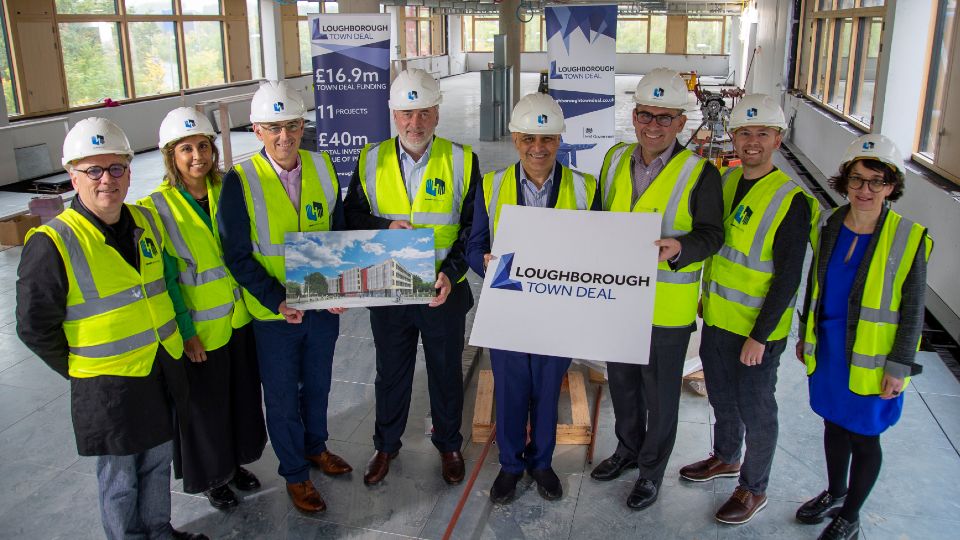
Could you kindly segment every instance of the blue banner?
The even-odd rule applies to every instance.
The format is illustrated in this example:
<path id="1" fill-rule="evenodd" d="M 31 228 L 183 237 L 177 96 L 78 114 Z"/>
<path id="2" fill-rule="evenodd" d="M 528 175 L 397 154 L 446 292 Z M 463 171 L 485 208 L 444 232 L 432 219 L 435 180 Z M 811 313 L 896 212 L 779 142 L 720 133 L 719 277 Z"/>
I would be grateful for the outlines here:
<path id="1" fill-rule="evenodd" d="M 614 105 L 617 15 L 617 5 L 589 5 L 591 6 L 546 7 L 544 11 L 548 50 L 550 95 L 558 102 L 564 112 L 566 130 L 563 135 L 558 158 L 563 164 L 590 174 L 599 174 L 605 152 L 615 142 L 615 112 Z"/>
<path id="2" fill-rule="evenodd" d="M 346 187 L 355 168 L 360 152 L 365 144 L 390 138 L 390 119 L 388 106 L 390 75 L 390 16 L 386 14 L 320 14 L 309 17 L 311 34 L 318 151 L 328 152 L 336 169 L 340 185 Z"/>

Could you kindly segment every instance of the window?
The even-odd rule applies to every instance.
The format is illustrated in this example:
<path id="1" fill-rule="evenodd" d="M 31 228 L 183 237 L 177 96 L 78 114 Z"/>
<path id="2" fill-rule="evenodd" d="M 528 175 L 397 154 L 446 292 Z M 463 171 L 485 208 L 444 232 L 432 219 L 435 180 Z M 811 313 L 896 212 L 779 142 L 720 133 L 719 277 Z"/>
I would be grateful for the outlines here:
<path id="1" fill-rule="evenodd" d="M 462 50 L 466 52 L 492 52 L 494 47 L 493 42 L 493 37 L 499 33 L 499 19 L 495 17 L 462 16 L 463 40 L 463 46 Z"/>
<path id="2" fill-rule="evenodd" d="M 311 40 L 311 34 L 309 26 L 309 15 L 323 13 L 338 13 L 338 2 L 334 1 L 301 1 L 296 1 L 297 9 L 297 26 L 299 39 L 300 73 L 311 73 L 313 70 Z"/>
<path id="3" fill-rule="evenodd" d="M 798 62 L 806 62 L 806 70 L 799 66 L 798 71 L 805 74 L 805 79 L 797 83 L 806 95 L 830 110 L 864 129 L 869 129 L 872 119 L 876 72 L 881 50 L 881 39 L 884 26 L 882 2 L 870 2 L 866 0 L 822 0 L 807 8 L 804 26 L 810 33 L 810 38 L 804 37 L 802 53 Z"/>
<path id="4" fill-rule="evenodd" d="M 916 157 L 925 165 L 932 166 L 940 173 L 944 173 L 954 181 L 960 184 L 960 164 L 954 152 L 943 152 L 939 150 L 949 146 L 956 149 L 956 138 L 947 139 L 952 133 L 956 133 L 957 111 L 960 104 L 960 88 L 956 88 L 957 75 L 956 70 L 960 69 L 960 58 L 954 57 L 950 66 L 951 51 L 956 51 L 958 34 L 957 0 L 937 0 L 935 25 L 933 29 L 933 47 L 930 53 L 926 89 L 921 115 L 921 126 Z"/>
<path id="5" fill-rule="evenodd" d="M 183 24 L 187 69 L 187 76 L 190 88 L 223 84 L 226 80 L 223 45 L 222 23 L 215 21 L 188 21 Z"/>
<path id="6" fill-rule="evenodd" d="M 135 94 L 141 97 L 176 92 L 180 87 L 175 27 L 174 22 L 132 22 L 127 26 L 130 34 L 131 60 L 134 74 Z"/>
<path id="7" fill-rule="evenodd" d="M 617 21 L 616 53 L 645 53 L 649 52 L 650 26 L 650 17 L 619 17 Z"/>
<path id="8" fill-rule="evenodd" d="M 2 85 L 7 114 L 10 115 L 16 115 L 20 113 L 14 85 L 12 63 L 9 54 L 7 31 L 3 11 L 4 10 L 0 9 L 0 85 Z"/>
<path id="9" fill-rule="evenodd" d="M 129 97 L 125 83 L 120 51 L 119 24 L 106 22 L 82 22 L 78 23 L 59 23 L 60 39 L 64 64 L 70 68 L 66 70 L 66 80 L 69 103 L 71 107 L 93 104 L 108 98 L 116 100 Z"/>
<path id="10" fill-rule="evenodd" d="M 427 56 L 445 53 L 445 48 L 441 38 L 434 44 L 434 32 L 436 31 L 439 37 L 443 35 L 442 26 L 445 16 L 431 16 L 430 8 L 420 7 L 405 7 L 401 13 L 401 27 L 404 32 L 402 54 L 407 58 Z"/>
<path id="11" fill-rule="evenodd" d="M 687 54 L 716 55 L 724 54 L 727 49 L 725 45 L 726 29 L 726 17 L 691 17 L 687 17 Z"/>
<path id="12" fill-rule="evenodd" d="M 263 78 L 262 46 L 261 39 L 261 21 L 259 7 L 259 0 L 246 0 L 249 45 L 251 65 L 251 75 L 252 79 L 258 79 Z"/>
<path id="13" fill-rule="evenodd" d="M 528 22 L 523 23 L 523 37 L 522 52 L 539 52 L 546 51 L 546 43 L 545 20 L 543 16 L 535 13 Z"/>

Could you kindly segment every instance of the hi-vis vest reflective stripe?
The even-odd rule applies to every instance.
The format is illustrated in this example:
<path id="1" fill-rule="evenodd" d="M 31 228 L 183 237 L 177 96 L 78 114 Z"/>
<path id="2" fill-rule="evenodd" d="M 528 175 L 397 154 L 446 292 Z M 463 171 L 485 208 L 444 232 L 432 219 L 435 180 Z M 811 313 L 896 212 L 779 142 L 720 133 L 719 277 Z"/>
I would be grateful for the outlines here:
<path id="1" fill-rule="evenodd" d="M 430 228 L 434 230 L 435 266 L 437 272 L 459 235 L 459 223 L 464 195 L 468 191 L 472 169 L 472 149 L 435 136 L 432 143 L 429 157 L 418 192 L 414 195 L 412 207 L 407 192 L 400 165 L 395 138 L 368 145 L 361 151 L 358 168 L 361 184 L 373 215 L 392 220 L 408 220 L 417 228 Z"/>
<path id="2" fill-rule="evenodd" d="M 617 143 L 605 155 L 601 172 L 601 194 L 604 210 L 623 212 L 653 212 L 662 214 L 661 238 L 679 237 L 692 231 L 693 219 L 690 209 L 690 194 L 702 171 L 706 161 L 687 150 L 682 150 L 673 156 L 634 205 L 630 158 L 637 144 Z M 664 261 L 658 264 L 656 295 L 652 325 L 662 327 L 686 327 L 695 322 L 702 262 L 693 263 L 675 271 L 671 270 L 668 263 Z"/>
<path id="3" fill-rule="evenodd" d="M 861 395 L 880 395 L 886 357 L 893 346 L 898 326 L 902 287 L 923 241 L 924 257 L 929 260 L 933 241 L 926 233 L 926 228 L 903 217 L 890 209 L 879 233 L 875 250 L 868 267 L 851 357 L 849 387 L 852 392 Z M 820 290 L 819 278 L 814 270 L 812 274 L 812 296 L 805 329 L 805 340 L 803 354 L 809 376 L 816 370 L 816 332 Z M 818 259 L 821 254 L 819 245 L 814 253 L 813 268 L 818 268 Z M 904 389 L 909 382 L 910 377 L 905 378 Z"/>
<path id="4" fill-rule="evenodd" d="M 516 172 L 517 163 L 504 169 L 489 172 L 484 175 L 483 181 L 484 201 L 487 208 L 491 245 L 498 225 L 501 208 L 505 205 L 517 205 Z M 592 206 L 596 188 L 596 180 L 590 175 L 585 175 L 562 166 L 561 181 L 557 201 L 554 207 L 558 209 L 589 210 Z"/>
<path id="5" fill-rule="evenodd" d="M 225 267 L 219 240 L 177 188 L 165 183 L 141 201 L 146 206 L 152 207 L 157 211 L 165 233 L 164 246 L 166 252 L 177 259 L 180 289 L 198 335 L 207 350 L 215 350 L 227 344 L 234 328 L 239 328 L 252 320 L 242 300 L 242 292 Z M 216 204 L 220 190 L 220 184 L 212 185 L 208 177 L 206 183 L 212 223 L 216 223 Z"/>
<path id="6" fill-rule="evenodd" d="M 311 153 L 300 150 L 299 155 L 301 162 L 301 183 L 300 208 L 295 208 L 268 159 L 257 153 L 251 159 L 234 166 L 243 185 L 246 208 L 250 219 L 253 256 L 264 268 L 270 276 L 285 284 L 285 232 L 309 232 L 330 230 L 330 219 L 339 195 L 339 186 L 335 171 L 329 157 L 325 152 Z M 281 320 L 282 316 L 274 312 L 277 306 L 265 307 L 251 294 L 243 288 L 244 301 L 251 315 L 258 320 Z"/>
<path id="7" fill-rule="evenodd" d="M 705 261 L 703 275 L 703 319 L 706 324 L 743 336 L 749 336 L 768 292 L 773 276 L 773 244 L 776 234 L 796 195 L 804 197 L 811 210 L 811 225 L 817 224 L 819 213 L 817 202 L 781 170 L 774 171 L 758 181 L 745 195 L 736 209 L 731 207 L 742 175 L 742 167 L 726 169 L 722 177 L 723 184 L 725 241 L 719 252 Z M 768 339 L 772 341 L 786 337 L 790 330 L 796 298 L 796 293 Z"/>
<path id="8" fill-rule="evenodd" d="M 84 378 L 106 375 L 133 377 L 146 377 L 151 371 L 159 344 L 174 358 L 180 358 L 183 352 L 183 343 L 177 328 L 173 306 L 165 286 L 162 256 L 162 237 L 153 214 L 149 209 L 133 205 L 127 205 L 137 226 L 144 232 L 135 238 L 139 252 L 139 271 L 131 267 L 115 249 L 107 245 L 103 234 L 86 218 L 72 209 L 67 210 L 46 225 L 35 228 L 28 233 L 27 238 L 38 233 L 45 234 L 53 240 L 63 261 L 68 281 L 66 317 L 63 326 L 69 348 L 68 370 L 71 377 Z"/>

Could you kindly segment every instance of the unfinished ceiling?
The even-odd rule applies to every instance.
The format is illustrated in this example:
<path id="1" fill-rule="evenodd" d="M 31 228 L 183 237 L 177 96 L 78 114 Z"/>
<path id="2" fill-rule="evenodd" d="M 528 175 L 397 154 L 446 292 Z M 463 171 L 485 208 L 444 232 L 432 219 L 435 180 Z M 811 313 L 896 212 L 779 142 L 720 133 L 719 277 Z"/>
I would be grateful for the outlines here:
<path id="1" fill-rule="evenodd" d="M 636 0 L 629 2 L 617 2 L 621 14 L 661 13 L 674 15 L 693 14 L 738 15 L 745 1 L 736 0 Z M 381 4 L 388 6 L 418 6 L 435 8 L 445 14 L 480 14 L 499 13 L 499 0 L 477 0 L 473 1 L 453 0 L 382 0 Z M 550 5 L 603 4 L 615 3 L 608 0 L 560 1 L 531 0 L 521 1 L 517 12 L 537 13 L 542 11 L 543 7 Z"/>

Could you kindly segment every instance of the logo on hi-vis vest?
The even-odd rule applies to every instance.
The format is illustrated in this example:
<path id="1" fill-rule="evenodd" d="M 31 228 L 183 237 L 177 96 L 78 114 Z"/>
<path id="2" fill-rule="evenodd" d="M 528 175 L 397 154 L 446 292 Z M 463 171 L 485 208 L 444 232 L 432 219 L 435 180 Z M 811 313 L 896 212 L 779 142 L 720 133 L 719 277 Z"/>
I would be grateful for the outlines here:
<path id="1" fill-rule="evenodd" d="M 437 178 L 438 179 L 426 179 L 425 190 L 429 195 L 434 196 L 440 196 L 444 195 L 446 190 L 445 181 Z"/>
<path id="2" fill-rule="evenodd" d="M 742 204 L 738 206 L 738 207 L 735 213 L 734 218 L 736 222 L 742 225 L 747 225 L 753 213 L 753 212 L 749 207 Z"/>
<path id="3" fill-rule="evenodd" d="M 285 106 L 283 102 L 278 101 L 273 104 L 273 110 L 276 112 L 282 112 L 285 110 Z"/>
<path id="4" fill-rule="evenodd" d="M 158 253 L 158 249 L 152 239 L 148 238 L 142 238 L 139 243 L 141 251 L 144 257 L 153 259 Z"/>
<path id="5" fill-rule="evenodd" d="M 514 252 L 500 256 L 497 268 L 491 286 L 493 288 L 518 291 L 522 291 L 522 282 L 510 278 L 513 264 Z"/>
<path id="6" fill-rule="evenodd" d="M 316 222 L 324 215 L 324 210 L 322 204 L 315 201 L 304 206 L 308 220 Z"/>
<path id="7" fill-rule="evenodd" d="M 96 146 L 102 145 L 105 143 L 105 139 L 103 135 L 93 135 L 91 138 L 91 143 Z"/>

